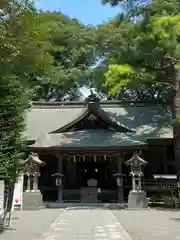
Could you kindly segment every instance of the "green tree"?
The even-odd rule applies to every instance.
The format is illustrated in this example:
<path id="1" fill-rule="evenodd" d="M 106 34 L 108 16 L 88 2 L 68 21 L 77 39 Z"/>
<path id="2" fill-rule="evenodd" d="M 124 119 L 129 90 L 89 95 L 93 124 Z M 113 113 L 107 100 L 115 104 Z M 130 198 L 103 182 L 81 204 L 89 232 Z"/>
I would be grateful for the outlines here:
<path id="1" fill-rule="evenodd" d="M 135 22 L 134 23 L 135 34 L 133 40 L 127 42 L 128 44 L 121 46 L 118 56 L 114 59 L 114 63 L 110 63 L 106 75 L 106 86 L 114 96 L 122 87 L 132 87 L 137 88 L 143 85 L 149 85 L 153 88 L 158 87 L 165 89 L 170 100 L 172 100 L 174 118 L 179 120 L 180 110 L 180 92 L 179 85 L 180 77 L 179 72 L 180 48 L 179 41 L 180 33 L 179 22 L 180 18 L 177 14 L 177 8 L 175 8 L 170 3 L 170 6 L 166 5 L 164 11 L 157 12 L 158 2 L 161 1 L 154 0 L 147 6 L 141 9 L 141 19 Z M 180 170 L 179 143 L 180 127 L 177 121 L 174 127 L 174 142 L 177 167 L 178 182 L 180 182 Z M 124 54 L 124 60 L 122 60 L 122 51 Z M 179 6 L 177 0 L 175 6 Z"/>
<path id="2" fill-rule="evenodd" d="M 122 0 L 102 0 L 102 3 L 105 4 L 109 3 L 110 4 L 113 6 L 117 6 L 118 4 L 122 2 Z"/>
<path id="3" fill-rule="evenodd" d="M 38 25 L 39 29 L 46 32 L 45 41 L 47 41 L 49 49 L 47 50 L 48 54 L 52 57 L 53 62 L 51 71 L 47 71 L 48 75 L 37 71 L 32 77 L 30 83 L 33 90 L 33 100 L 37 100 L 42 99 L 46 101 L 59 100 L 68 100 L 78 99 L 80 94 L 79 89 L 81 86 L 87 83 L 87 77 L 90 66 L 95 62 L 96 58 L 96 46 L 95 29 L 92 27 L 85 26 L 80 23 L 76 20 L 68 17 L 59 12 L 40 12 Z"/>
<path id="4" fill-rule="evenodd" d="M 134 40 L 138 37 L 139 32 L 143 31 L 141 23 L 146 24 L 150 16 L 158 16 L 164 14 L 177 14 L 180 9 L 180 5 L 179 1 L 175 0 L 165 1 L 159 0 L 151 1 L 148 5 L 147 2 L 149 1 L 142 1 L 134 0 L 136 1 L 127 0 L 129 1 L 123 0 L 125 1 L 120 1 L 128 11 L 122 13 L 117 16 L 107 24 L 101 25 L 98 30 L 101 34 L 101 39 L 103 40 L 98 42 L 106 42 L 102 47 L 106 53 L 101 57 L 106 59 L 100 67 L 106 72 L 109 64 L 110 65 L 114 63 L 119 64 L 124 64 L 132 62 L 132 66 L 137 60 L 137 58 L 134 59 L 134 54 L 130 54 L 131 49 L 135 48 Z M 138 85 L 121 86 L 118 92 L 114 95 L 111 94 L 110 98 L 114 97 L 123 100 L 139 99 L 140 100 L 160 99 L 164 100 L 171 99 L 172 95 L 172 89 L 168 87 L 164 88 L 164 86 L 160 85 L 152 85 L 149 81 L 140 81 Z M 95 82 L 101 82 L 100 84 L 108 93 L 107 84 L 104 85 L 104 77 Z M 110 27 L 112 34 L 106 34 L 106 33 Z M 149 78 L 146 71 L 146 79 Z M 136 21 L 132 20 L 136 17 Z M 147 73 L 150 73 L 149 69 Z M 128 4 L 129 8 L 126 6 Z"/>
<path id="5" fill-rule="evenodd" d="M 32 2 L 24 1 L 1 1 L 1 15 L 0 28 L 1 32 L 0 39 L 0 175 L 5 177 L 6 181 L 6 187 L 8 187 L 8 210 L 11 209 L 14 184 L 22 168 L 23 151 L 26 143 L 23 137 L 24 125 L 24 118 L 25 110 L 27 107 L 30 94 L 28 82 L 28 76 L 38 70 L 44 72 L 46 68 L 51 68 L 53 60 L 50 54 L 45 53 L 44 49 L 47 49 L 44 39 L 44 33 L 37 28 L 38 15 L 35 11 Z"/>
<path id="6" fill-rule="evenodd" d="M 1 34 L 0 39 L 0 94 L 0 104 L 1 108 L 0 119 L 0 147 L 0 175 L 6 175 L 9 179 L 14 181 L 16 173 L 16 171 L 12 173 L 10 169 L 14 163 L 16 166 L 17 155 L 21 147 L 22 142 L 19 134 L 21 134 L 22 130 L 23 120 L 22 115 L 24 112 L 24 107 L 21 107 L 28 101 L 25 101 L 26 91 L 22 89 L 22 85 L 24 80 L 17 75 L 15 75 L 15 71 L 17 62 L 17 59 L 21 54 L 20 50 L 22 42 L 20 44 L 20 38 L 14 36 L 14 30 L 19 23 L 19 19 L 15 17 L 15 13 L 18 17 L 19 13 L 19 3 L 10 6 L 10 1 L 4 1 L 2 6 L 1 4 L 2 15 L 2 19 L 0 23 Z M 20 9 L 24 11 L 29 11 L 28 6 L 22 5 Z"/>

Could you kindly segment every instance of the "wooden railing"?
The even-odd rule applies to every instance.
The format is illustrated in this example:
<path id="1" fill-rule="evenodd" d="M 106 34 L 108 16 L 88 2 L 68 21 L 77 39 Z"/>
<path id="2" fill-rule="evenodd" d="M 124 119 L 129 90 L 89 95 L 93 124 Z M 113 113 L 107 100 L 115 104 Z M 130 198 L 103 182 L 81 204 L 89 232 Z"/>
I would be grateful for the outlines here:
<path id="1" fill-rule="evenodd" d="M 170 181 L 166 180 L 159 181 L 152 179 L 144 179 L 142 182 L 142 188 L 146 190 L 150 190 L 157 191 L 163 189 L 175 189 L 176 187 L 176 182 L 174 181 L 168 180 Z M 124 183 L 124 188 L 132 189 L 132 185 L 131 181 L 127 181 L 129 182 Z"/>
<path id="2" fill-rule="evenodd" d="M 163 190 L 167 190 L 171 189 L 172 190 L 176 188 L 176 182 L 171 180 L 165 180 L 159 181 L 152 179 L 144 179 L 142 182 L 142 189 L 146 190 L 148 192 L 157 192 Z M 117 189 L 101 189 L 101 193 L 98 193 L 98 202 L 117 202 Z M 66 202 L 81 202 L 81 189 L 64 189 L 63 192 L 63 200 Z M 50 191 L 50 196 L 52 195 L 51 192 L 55 193 L 53 199 L 57 198 L 56 197 L 57 187 L 46 183 L 41 189 L 42 193 L 46 191 L 46 192 Z M 127 179 L 124 183 L 123 187 L 124 191 L 124 199 L 126 199 L 130 190 L 132 189 L 132 184 L 131 179 Z"/>
<path id="3" fill-rule="evenodd" d="M 80 202 L 81 200 L 81 190 L 64 190 L 63 193 L 63 200 L 66 202 Z"/>
<path id="4" fill-rule="evenodd" d="M 116 202 L 117 200 L 117 191 L 115 190 L 107 189 L 103 189 L 102 188 L 101 193 L 98 194 L 98 201 L 101 202 Z"/>
<path id="5" fill-rule="evenodd" d="M 81 190 L 71 189 L 65 189 L 63 192 L 63 198 L 64 202 L 81 202 Z M 117 200 L 117 191 L 115 190 L 103 189 L 105 190 L 101 190 L 101 193 L 98 193 L 98 202 L 116 202 Z"/>

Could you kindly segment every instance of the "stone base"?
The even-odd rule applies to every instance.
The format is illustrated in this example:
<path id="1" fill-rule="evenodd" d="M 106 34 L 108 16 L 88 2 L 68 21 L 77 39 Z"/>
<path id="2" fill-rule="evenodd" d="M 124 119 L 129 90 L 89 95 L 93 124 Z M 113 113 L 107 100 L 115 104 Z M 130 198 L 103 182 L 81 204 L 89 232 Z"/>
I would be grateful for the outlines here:
<path id="1" fill-rule="evenodd" d="M 81 189 L 81 202 L 84 203 L 98 203 L 98 189 L 95 187 L 85 187 Z"/>
<path id="2" fill-rule="evenodd" d="M 23 210 L 33 210 L 41 208 L 43 203 L 42 196 L 41 192 L 39 191 L 35 192 L 24 192 L 23 195 Z"/>
<path id="3" fill-rule="evenodd" d="M 63 200 L 56 200 L 56 203 L 63 203 Z"/>
<path id="4" fill-rule="evenodd" d="M 0 210 L 0 233 L 3 232 L 4 228 L 4 212 Z"/>
<path id="5" fill-rule="evenodd" d="M 134 192 L 136 191 L 130 191 L 128 197 L 128 209 L 148 209 L 148 201 L 146 197 L 146 192 L 144 191 Z"/>

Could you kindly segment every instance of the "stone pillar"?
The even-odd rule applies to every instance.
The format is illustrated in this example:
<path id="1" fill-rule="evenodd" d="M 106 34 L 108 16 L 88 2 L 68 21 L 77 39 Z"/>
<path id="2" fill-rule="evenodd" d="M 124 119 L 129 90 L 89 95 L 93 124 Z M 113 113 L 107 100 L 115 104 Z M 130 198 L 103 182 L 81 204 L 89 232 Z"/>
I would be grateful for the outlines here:
<path id="1" fill-rule="evenodd" d="M 27 186 L 25 192 L 30 192 L 31 190 L 31 178 L 30 174 L 27 173 L 26 176 L 27 174 Z"/>
<path id="2" fill-rule="evenodd" d="M 142 187 L 141 180 L 141 176 L 139 176 L 139 191 L 141 191 L 141 185 Z"/>
<path id="3" fill-rule="evenodd" d="M 121 182 L 122 182 L 121 186 L 118 187 L 118 201 L 123 202 L 124 198 L 123 197 L 123 178 L 122 176 Z M 117 159 L 118 163 L 117 161 L 118 165 L 117 163 L 118 170 L 117 168 L 118 171 L 116 172 L 121 173 L 122 173 L 122 163 L 123 157 L 122 156 L 118 156 Z"/>
<path id="4" fill-rule="evenodd" d="M 36 192 L 39 191 L 38 188 L 38 174 L 35 174 L 33 177 L 33 187 L 32 191 Z"/>
<path id="5" fill-rule="evenodd" d="M 132 191 L 136 191 L 136 185 L 135 178 L 134 174 L 132 174 Z"/>
<path id="6" fill-rule="evenodd" d="M 61 155 L 59 154 L 56 155 L 56 156 L 58 159 L 58 167 L 57 172 L 61 174 L 63 174 L 63 160 Z M 58 191 L 57 194 L 57 201 L 59 202 L 63 202 L 63 180 L 61 186 L 57 186 L 58 190 L 56 191 Z"/>
<path id="7" fill-rule="evenodd" d="M 57 201 L 59 202 L 63 202 L 63 186 L 58 186 L 58 192 Z"/>

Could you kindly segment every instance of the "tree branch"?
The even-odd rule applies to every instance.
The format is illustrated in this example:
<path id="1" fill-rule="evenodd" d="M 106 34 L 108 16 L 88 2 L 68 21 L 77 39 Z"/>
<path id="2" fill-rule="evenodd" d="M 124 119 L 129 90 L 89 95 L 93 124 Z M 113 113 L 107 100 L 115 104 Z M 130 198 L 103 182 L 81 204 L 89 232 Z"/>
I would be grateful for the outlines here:
<path id="1" fill-rule="evenodd" d="M 170 87 L 175 91 L 177 92 L 177 90 L 174 85 L 166 82 L 161 82 L 153 84 L 158 86 L 159 85 L 165 85 Z"/>

